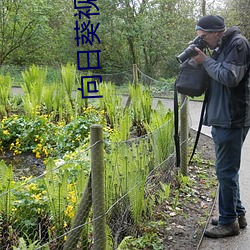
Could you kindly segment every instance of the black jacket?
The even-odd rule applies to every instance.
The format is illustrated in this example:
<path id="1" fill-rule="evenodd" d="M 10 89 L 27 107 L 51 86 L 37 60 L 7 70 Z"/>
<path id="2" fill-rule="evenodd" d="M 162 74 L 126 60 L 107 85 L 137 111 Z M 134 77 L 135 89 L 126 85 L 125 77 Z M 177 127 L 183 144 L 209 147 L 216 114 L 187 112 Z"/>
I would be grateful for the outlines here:
<path id="1" fill-rule="evenodd" d="M 221 44 L 218 49 L 214 51 L 212 57 L 207 57 L 203 64 L 211 79 L 209 87 L 208 100 L 205 117 L 204 118 L 204 125 L 213 126 L 217 126 L 225 128 L 238 128 L 248 126 L 250 126 L 250 66 L 250 46 L 248 40 L 240 34 L 240 30 L 236 27 L 233 27 L 227 30 L 222 38 Z"/>

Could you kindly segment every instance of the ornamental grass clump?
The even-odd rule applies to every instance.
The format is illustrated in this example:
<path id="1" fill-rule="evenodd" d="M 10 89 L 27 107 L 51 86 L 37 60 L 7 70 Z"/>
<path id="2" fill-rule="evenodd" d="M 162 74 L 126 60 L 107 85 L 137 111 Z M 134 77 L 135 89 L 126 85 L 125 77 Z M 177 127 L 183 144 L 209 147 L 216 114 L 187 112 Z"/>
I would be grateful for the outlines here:
<path id="1" fill-rule="evenodd" d="M 138 85 L 129 85 L 129 91 L 131 98 L 131 107 L 133 118 L 133 123 L 136 128 L 137 128 L 137 132 L 138 136 L 144 135 L 146 132 L 144 127 L 144 123 L 150 123 L 152 108 L 152 101 L 153 99 L 150 91 L 140 84 L 136 84 Z"/>
<path id="2" fill-rule="evenodd" d="M 40 108 L 42 101 L 43 93 L 46 80 L 47 72 L 47 68 L 43 68 L 33 65 L 29 68 L 29 69 L 22 72 L 23 79 L 23 83 L 21 83 L 21 86 L 24 92 L 23 102 L 24 106 L 24 111 L 26 115 L 32 118 L 36 117 L 37 114 L 40 114 Z"/>
<path id="3" fill-rule="evenodd" d="M 153 148 L 155 161 L 158 163 L 160 163 L 167 159 L 173 151 L 174 145 L 173 137 L 174 125 L 173 112 L 169 110 L 167 112 L 163 104 L 159 101 L 156 107 L 156 109 L 151 112 L 150 123 L 145 123 L 145 127 L 149 135 L 152 145 Z"/>
<path id="4" fill-rule="evenodd" d="M 61 66 L 61 73 L 62 85 L 65 90 L 66 93 L 69 99 L 73 106 L 72 95 L 72 93 L 75 87 L 76 75 L 76 65 L 68 63 L 66 66 Z"/>
<path id="5" fill-rule="evenodd" d="M 117 95 L 115 85 L 110 82 L 105 82 L 99 85 L 100 92 L 103 96 L 104 97 L 99 99 L 100 110 L 104 110 L 106 113 L 107 122 L 111 128 L 117 127 L 117 125 L 120 125 L 120 119 L 123 115 L 122 100 L 121 96 Z"/>
<path id="6" fill-rule="evenodd" d="M 147 176 L 149 172 L 149 166 L 152 159 L 152 153 L 150 150 L 150 146 L 147 139 L 140 138 L 140 140 L 135 140 L 120 142 L 110 142 L 110 155 L 107 151 L 106 157 L 105 176 L 105 186 L 107 210 L 110 210 L 108 219 L 111 230 L 116 234 L 118 233 L 119 237 L 113 239 L 115 242 L 120 237 L 118 228 L 120 228 L 122 232 L 132 228 L 139 226 L 143 219 L 143 214 L 146 210 L 144 195 Z"/>

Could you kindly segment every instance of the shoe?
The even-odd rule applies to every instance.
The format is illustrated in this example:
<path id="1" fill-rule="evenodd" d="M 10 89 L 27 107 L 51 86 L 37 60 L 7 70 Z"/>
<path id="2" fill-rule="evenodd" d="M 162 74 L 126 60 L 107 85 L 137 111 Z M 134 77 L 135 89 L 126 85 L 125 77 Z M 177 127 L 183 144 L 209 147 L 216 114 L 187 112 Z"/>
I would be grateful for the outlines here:
<path id="1" fill-rule="evenodd" d="M 243 215 L 238 216 L 238 221 L 240 229 L 244 229 L 247 225 L 247 223 L 246 219 L 245 214 L 241 214 Z M 216 218 L 212 218 L 211 220 L 211 224 L 216 226 L 217 224 L 218 226 L 218 219 Z"/>
<path id="2" fill-rule="evenodd" d="M 239 235 L 240 231 L 238 230 L 240 230 L 238 222 L 235 222 L 231 224 L 222 225 L 224 224 L 218 224 L 218 225 L 211 228 L 205 230 L 204 235 L 210 238 L 221 238 L 230 236 L 234 236 Z"/>

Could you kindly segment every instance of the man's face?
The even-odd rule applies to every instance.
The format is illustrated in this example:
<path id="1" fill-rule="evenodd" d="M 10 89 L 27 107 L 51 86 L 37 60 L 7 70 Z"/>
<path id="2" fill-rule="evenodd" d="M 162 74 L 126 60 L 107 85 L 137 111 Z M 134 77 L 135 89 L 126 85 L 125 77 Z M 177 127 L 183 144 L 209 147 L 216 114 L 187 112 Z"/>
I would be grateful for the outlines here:
<path id="1" fill-rule="evenodd" d="M 209 48 L 211 49 L 215 49 L 218 45 L 219 39 L 220 41 L 221 33 L 222 32 L 208 32 L 201 30 L 197 30 L 196 32 L 198 36 L 202 38 L 207 43 Z"/>

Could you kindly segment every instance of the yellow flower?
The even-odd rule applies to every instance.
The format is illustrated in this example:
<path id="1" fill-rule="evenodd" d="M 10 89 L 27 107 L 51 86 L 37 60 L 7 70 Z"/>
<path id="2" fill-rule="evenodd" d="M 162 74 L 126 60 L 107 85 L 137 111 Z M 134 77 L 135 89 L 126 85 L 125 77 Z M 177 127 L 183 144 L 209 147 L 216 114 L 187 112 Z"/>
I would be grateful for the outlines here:
<path id="1" fill-rule="evenodd" d="M 41 158 L 40 153 L 38 152 L 36 152 L 36 158 Z"/>
<path id="2" fill-rule="evenodd" d="M 34 195 L 31 196 L 37 201 L 40 201 L 41 199 L 41 193 L 38 194 Z"/>
<path id="3" fill-rule="evenodd" d="M 13 156 L 14 155 L 18 155 L 19 153 L 19 151 L 18 150 L 14 150 Z"/>
<path id="4" fill-rule="evenodd" d="M 73 206 L 72 205 L 68 205 L 66 209 L 66 211 L 64 211 L 65 215 L 70 216 L 68 217 L 72 218 L 74 217 Z"/>
<path id="5" fill-rule="evenodd" d="M 4 130 L 3 133 L 5 135 L 9 135 L 10 134 L 8 130 Z"/>
<path id="6" fill-rule="evenodd" d="M 10 148 L 10 150 L 12 150 L 15 144 L 13 143 L 11 143 Z"/>
<path id="7" fill-rule="evenodd" d="M 37 190 L 37 185 L 33 183 L 30 183 L 30 184 L 26 186 L 26 189 L 29 191 L 33 191 Z"/>
<path id="8" fill-rule="evenodd" d="M 72 195 L 71 200 L 72 203 L 76 203 L 76 196 L 74 195 Z"/>
<path id="9" fill-rule="evenodd" d="M 13 212 L 17 211 L 17 208 L 14 208 L 13 206 L 12 211 Z"/>
<path id="10" fill-rule="evenodd" d="M 42 150 L 46 157 L 48 157 L 48 152 L 46 147 L 43 147 L 43 150 Z"/>

